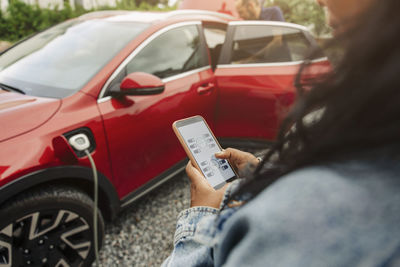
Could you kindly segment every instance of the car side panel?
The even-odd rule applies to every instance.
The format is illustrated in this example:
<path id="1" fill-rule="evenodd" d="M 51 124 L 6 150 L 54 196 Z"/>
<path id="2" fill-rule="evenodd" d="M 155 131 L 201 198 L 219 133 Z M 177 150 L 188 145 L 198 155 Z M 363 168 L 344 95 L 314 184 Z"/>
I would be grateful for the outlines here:
<path id="1" fill-rule="evenodd" d="M 166 82 L 165 90 L 161 95 L 143 96 L 128 96 L 122 100 L 112 99 L 98 104 L 103 117 L 109 145 L 113 171 L 117 184 L 119 196 L 123 197 L 185 158 L 185 154 L 172 130 L 172 123 L 176 120 L 195 115 L 203 115 L 212 125 L 216 95 L 216 90 L 200 96 L 197 91 L 199 87 L 213 79 L 213 74 L 210 68 L 185 77 Z"/>
<path id="2" fill-rule="evenodd" d="M 247 66 L 239 67 L 218 67 L 215 73 L 219 90 L 219 101 L 217 106 L 216 119 L 216 132 L 219 137 L 248 138 L 273 140 L 276 136 L 280 123 L 287 114 L 296 98 L 296 90 L 294 86 L 294 80 L 299 70 L 300 64 L 291 65 L 289 64 L 285 66 L 269 66 L 251 67 Z M 304 75 L 304 79 L 310 79 L 322 74 L 329 72 L 331 68 L 330 63 L 325 59 L 312 64 Z"/>
<path id="3" fill-rule="evenodd" d="M 44 125 L 26 134 L 14 138 L 6 142 L 0 143 L 0 157 L 2 160 L 0 168 L 0 187 L 22 176 L 35 171 L 47 168 L 65 165 L 78 165 L 90 167 L 90 163 L 87 157 L 77 159 L 73 153 L 69 159 L 71 160 L 62 159 L 57 156 L 53 142 L 56 138 L 63 136 L 63 134 L 82 127 L 87 127 L 92 131 L 96 144 L 96 149 L 91 153 L 100 172 L 111 179 L 112 175 L 107 151 L 108 149 L 104 133 L 104 130 L 97 104 L 96 99 L 90 96 L 81 93 L 77 93 L 72 96 L 63 100 L 63 104 L 57 114 Z M 70 154 L 69 150 L 64 152 Z"/>
<path id="4" fill-rule="evenodd" d="M 219 102 L 217 106 L 216 119 L 216 134 L 220 137 L 224 137 L 262 139 L 267 139 L 271 140 L 275 137 L 279 123 L 295 99 L 295 94 L 293 86 L 293 78 L 298 70 L 298 66 L 286 66 L 284 67 L 240 67 L 230 68 L 218 67 L 215 73 L 219 90 Z"/>

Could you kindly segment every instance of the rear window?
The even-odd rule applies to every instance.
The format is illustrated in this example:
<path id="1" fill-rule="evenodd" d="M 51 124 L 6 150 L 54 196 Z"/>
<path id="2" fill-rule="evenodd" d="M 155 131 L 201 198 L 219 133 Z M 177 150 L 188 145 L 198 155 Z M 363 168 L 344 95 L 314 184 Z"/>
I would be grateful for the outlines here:
<path id="1" fill-rule="evenodd" d="M 236 27 L 233 40 L 231 56 L 231 63 L 234 64 L 259 63 L 270 63 L 289 62 L 303 60 L 308 55 L 311 45 L 301 30 L 295 28 L 275 26 L 265 25 L 242 25 Z"/>

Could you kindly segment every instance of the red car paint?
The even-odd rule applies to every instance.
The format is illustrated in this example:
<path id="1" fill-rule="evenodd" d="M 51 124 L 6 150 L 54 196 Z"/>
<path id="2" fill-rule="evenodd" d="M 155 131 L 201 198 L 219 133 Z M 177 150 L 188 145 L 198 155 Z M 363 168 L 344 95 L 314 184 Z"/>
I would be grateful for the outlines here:
<path id="1" fill-rule="evenodd" d="M 220 100 L 217 106 L 216 119 L 216 135 L 220 137 L 230 137 L 234 131 L 236 137 L 258 139 L 266 139 L 271 140 L 275 138 L 280 123 L 287 113 L 295 100 L 295 89 L 293 85 L 294 79 L 299 70 L 300 63 L 292 66 L 249 67 L 245 69 L 241 68 L 220 68 L 216 70 L 215 75 L 218 81 L 217 85 L 219 90 Z M 315 64 L 306 74 L 305 77 L 315 77 L 315 74 L 329 72 L 331 67 L 328 61 L 324 60 Z M 237 104 L 240 98 L 240 105 Z"/>
<path id="2" fill-rule="evenodd" d="M 163 86 L 161 79 L 152 75 L 145 73 L 136 72 L 126 76 L 130 78 L 125 80 L 121 83 L 120 88 L 122 90 L 128 90 L 132 88 L 142 88 L 155 87 L 159 87 Z"/>
<path id="3" fill-rule="evenodd" d="M 6 91 L 0 91 L 0 120 L 3 126 L 0 135 L 0 142 L 28 132 L 40 126 L 48 121 L 57 111 L 60 105 L 61 100 L 32 97 L 28 97 L 15 93 L 6 93 Z M 46 112 L 40 112 L 45 108 L 46 108 Z M 22 116 L 24 119 L 20 120 Z"/>
<path id="4" fill-rule="evenodd" d="M 194 13 L 178 11 L 165 18 L 154 19 L 151 26 L 128 44 L 76 93 L 70 96 L 60 99 L 29 96 L 0 90 L 0 191 L 22 177 L 26 177 L 38 171 L 63 166 L 90 166 L 87 156 L 77 157 L 68 144 L 65 134 L 79 128 L 88 128 L 93 134 L 96 146 L 92 154 L 99 172 L 110 181 L 122 204 L 130 199 L 132 194 L 165 172 L 185 158 L 185 154 L 171 128 L 172 123 L 176 120 L 196 115 L 203 116 L 215 132 L 216 136 L 222 138 L 238 138 L 264 140 L 273 140 L 280 122 L 295 99 L 293 81 L 300 64 L 283 64 L 264 66 L 247 66 L 230 68 L 225 65 L 217 66 L 214 72 L 210 67 L 202 68 L 171 79 L 164 79 L 165 90 L 161 94 L 144 96 L 127 96 L 116 98 L 101 96 L 103 87 L 116 69 L 136 49 L 156 32 L 170 25 L 185 22 L 199 22 L 199 25 L 214 24 L 225 26 L 231 21 L 238 20 L 233 17 L 220 16 L 209 13 Z M 309 75 L 312 77 L 329 71 L 331 65 L 324 59 L 315 63 Z M 86 19 L 102 19 L 114 16 L 116 12 L 108 14 L 102 13 L 94 14 Z M 50 179 L 32 184 L 53 183 Z"/>

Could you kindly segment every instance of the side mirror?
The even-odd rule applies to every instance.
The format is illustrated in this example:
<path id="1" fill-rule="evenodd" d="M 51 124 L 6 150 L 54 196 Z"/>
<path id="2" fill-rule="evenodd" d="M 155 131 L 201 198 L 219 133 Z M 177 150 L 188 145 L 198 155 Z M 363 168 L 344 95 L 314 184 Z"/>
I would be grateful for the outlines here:
<path id="1" fill-rule="evenodd" d="M 119 90 L 115 87 L 111 89 L 111 95 L 115 97 L 119 97 L 129 95 L 151 95 L 160 94 L 165 90 L 165 86 L 161 79 L 151 74 L 146 73 L 142 72 L 135 72 L 126 76 L 123 80 L 119 87 Z"/>

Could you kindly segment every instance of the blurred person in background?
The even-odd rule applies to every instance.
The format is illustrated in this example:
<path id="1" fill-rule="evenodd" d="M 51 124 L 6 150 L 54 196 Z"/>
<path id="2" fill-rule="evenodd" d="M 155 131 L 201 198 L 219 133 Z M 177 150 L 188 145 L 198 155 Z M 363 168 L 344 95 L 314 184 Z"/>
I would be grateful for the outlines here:
<path id="1" fill-rule="evenodd" d="M 282 10 L 278 6 L 270 7 L 261 7 L 264 2 L 263 0 L 260 4 L 260 0 L 235 0 L 236 9 L 242 19 L 249 20 L 255 20 L 278 21 L 285 21 Z"/>
<path id="2" fill-rule="evenodd" d="M 303 92 L 303 85 L 298 83 L 298 99 L 288 116 L 282 124 L 277 140 L 261 162 L 252 154 L 229 148 L 215 156 L 229 160 L 243 178 L 219 190 L 213 190 L 204 177 L 189 161 L 186 171 L 191 181 L 191 208 L 181 212 L 178 218 L 173 252 L 162 266 L 373 266 L 400 267 L 400 49 L 398 45 L 400 29 L 400 0 L 317 0 L 326 9 L 328 21 L 338 39 L 344 43 L 345 53 L 336 69 L 328 76 L 315 82 L 311 91 Z M 305 61 L 297 78 L 301 82 L 301 73 L 308 69 Z M 313 121 L 306 119 L 311 113 L 314 117 Z"/>

